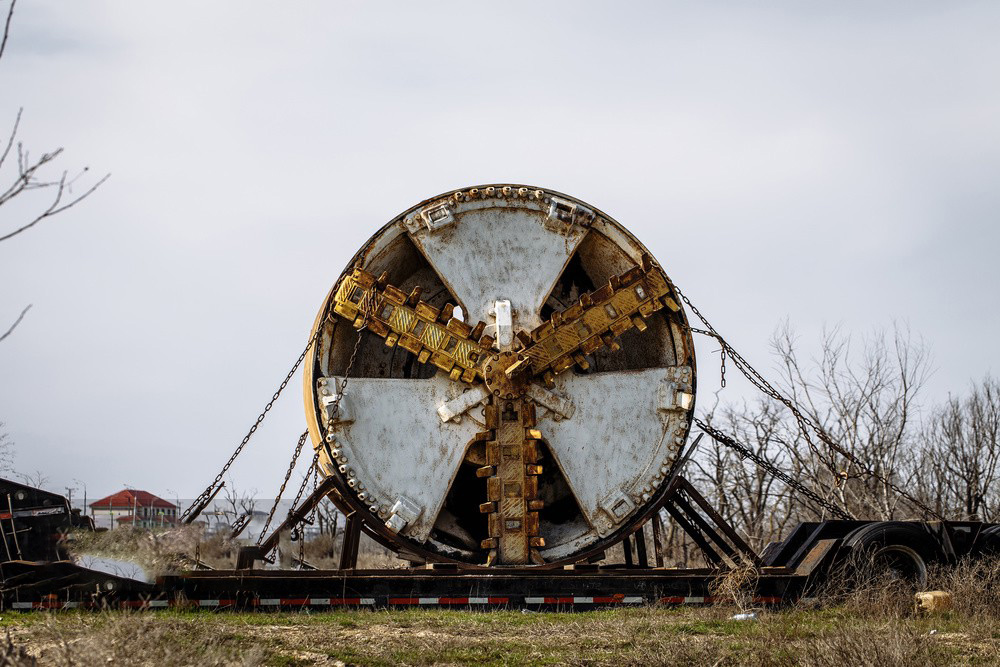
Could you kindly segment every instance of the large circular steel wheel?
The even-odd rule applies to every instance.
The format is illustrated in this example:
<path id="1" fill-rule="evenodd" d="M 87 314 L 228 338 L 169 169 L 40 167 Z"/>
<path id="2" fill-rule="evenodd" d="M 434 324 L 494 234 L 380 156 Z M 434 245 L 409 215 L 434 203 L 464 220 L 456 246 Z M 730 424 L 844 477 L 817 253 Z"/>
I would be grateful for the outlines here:
<path id="1" fill-rule="evenodd" d="M 456 190 L 422 202 L 389 222 L 361 248 L 324 300 L 312 332 L 318 337 L 307 359 L 305 377 L 307 420 L 322 474 L 334 478 L 339 502 L 362 519 L 368 532 L 410 561 L 457 561 L 474 565 L 549 566 L 592 558 L 628 534 L 655 509 L 671 467 L 689 432 L 695 389 L 694 348 L 683 310 L 664 272 L 638 240 L 612 218 L 572 197 L 535 187 L 499 184 Z"/>

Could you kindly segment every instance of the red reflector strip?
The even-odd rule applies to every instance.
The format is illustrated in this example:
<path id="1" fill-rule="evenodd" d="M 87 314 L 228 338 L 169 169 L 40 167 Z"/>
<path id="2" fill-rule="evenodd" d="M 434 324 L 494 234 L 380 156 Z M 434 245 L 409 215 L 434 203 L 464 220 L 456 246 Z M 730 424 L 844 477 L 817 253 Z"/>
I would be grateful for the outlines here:
<path id="1" fill-rule="evenodd" d="M 391 605 L 408 605 L 419 604 L 419 598 L 401 597 L 390 597 L 387 602 Z"/>

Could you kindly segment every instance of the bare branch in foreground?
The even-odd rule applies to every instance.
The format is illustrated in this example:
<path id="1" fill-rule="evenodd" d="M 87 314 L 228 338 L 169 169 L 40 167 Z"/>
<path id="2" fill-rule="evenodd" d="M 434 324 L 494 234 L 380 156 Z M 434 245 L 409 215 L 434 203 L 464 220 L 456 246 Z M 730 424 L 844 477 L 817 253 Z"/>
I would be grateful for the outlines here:
<path id="1" fill-rule="evenodd" d="M 0 41 L 0 58 L 2 58 L 8 39 L 10 31 L 10 27 L 15 6 L 17 0 L 12 0 L 7 14 L 2 37 Z"/>
<path id="2" fill-rule="evenodd" d="M 31 307 L 31 303 L 25 307 L 17 319 L 6 332 L 0 338 L 0 342 L 6 339 L 17 327 L 21 322 L 28 311 Z"/>
<path id="3" fill-rule="evenodd" d="M 66 172 L 64 172 L 58 184 L 58 190 L 55 199 L 49 207 L 30 222 L 15 230 L 0 237 L 0 242 L 7 240 L 16 235 L 32 227 L 47 218 L 58 214 L 70 208 L 89 196 L 109 178 L 111 174 L 107 174 L 85 192 L 79 196 L 62 205 L 62 199 L 66 189 Z"/>

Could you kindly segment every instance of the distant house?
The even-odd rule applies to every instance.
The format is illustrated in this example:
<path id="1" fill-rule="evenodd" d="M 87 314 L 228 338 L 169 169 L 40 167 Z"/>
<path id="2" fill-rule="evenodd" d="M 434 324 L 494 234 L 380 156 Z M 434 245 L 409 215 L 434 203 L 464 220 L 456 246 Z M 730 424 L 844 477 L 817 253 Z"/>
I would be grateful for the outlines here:
<path id="1" fill-rule="evenodd" d="M 109 527 L 114 528 L 115 524 L 145 528 L 156 528 L 176 524 L 178 515 L 178 506 L 146 491 L 134 489 L 123 489 L 123 490 L 89 504 L 91 515 L 98 527 Z"/>

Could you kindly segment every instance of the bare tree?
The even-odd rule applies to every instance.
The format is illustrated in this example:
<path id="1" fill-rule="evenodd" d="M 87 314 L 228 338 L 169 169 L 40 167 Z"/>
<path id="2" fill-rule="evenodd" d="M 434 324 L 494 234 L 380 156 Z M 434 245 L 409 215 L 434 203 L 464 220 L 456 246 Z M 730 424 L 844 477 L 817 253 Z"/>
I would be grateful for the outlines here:
<path id="1" fill-rule="evenodd" d="M 0 150 L 0 208 L 16 199 L 41 195 L 37 210 L 25 220 L 12 224 L 5 220 L 0 220 L 0 242 L 6 241 L 67 210 L 88 197 L 109 178 L 110 173 L 88 184 L 89 168 L 85 167 L 71 175 L 70 170 L 57 170 L 56 165 L 64 149 L 60 147 L 44 153 L 37 157 L 33 156 L 18 139 L 24 109 L 19 107 L 7 139 Z M 10 36 L 16 0 L 10 0 L 3 26 L 3 32 L 0 41 L 0 65 L 6 50 Z M 0 341 L 9 336 L 23 319 L 29 308 L 30 303 L 4 334 L 0 337 Z"/>
<path id="2" fill-rule="evenodd" d="M 0 421 L 0 475 L 11 475 L 14 471 L 14 443 L 9 434 L 4 431 L 5 424 Z"/>
<path id="3" fill-rule="evenodd" d="M 244 515 L 248 515 L 252 516 L 256 506 L 256 501 L 255 496 L 257 493 L 257 489 L 251 489 L 243 492 L 239 491 L 237 487 L 230 478 L 228 484 L 224 485 L 222 493 L 223 497 L 223 507 L 222 514 L 227 520 L 231 524 Z"/>
<path id="4" fill-rule="evenodd" d="M 919 460 L 915 453 L 919 445 L 918 396 L 929 372 L 929 359 L 926 347 L 911 337 L 908 331 L 895 327 L 891 333 L 877 332 L 865 338 L 856 347 L 852 338 L 836 329 L 824 333 L 819 358 L 808 364 L 799 356 L 793 332 L 786 326 L 774 336 L 773 346 L 782 368 L 781 386 L 807 417 L 817 425 L 827 439 L 838 444 L 842 452 L 807 438 L 798 441 L 799 445 L 787 449 L 795 468 L 815 490 L 828 490 L 840 506 L 856 516 L 886 520 L 913 513 L 896 489 L 913 487 L 919 473 Z"/>
<path id="5" fill-rule="evenodd" d="M 1000 382 L 993 378 L 987 377 L 972 386 L 970 394 L 963 399 L 950 397 L 945 404 L 933 411 L 925 430 L 924 469 L 928 472 L 924 479 L 934 485 L 925 491 L 941 514 L 965 520 L 993 521 L 997 517 L 1000 494 L 996 484 L 1000 470 Z"/>
<path id="6" fill-rule="evenodd" d="M 49 482 L 49 478 L 42 470 L 37 470 L 33 473 L 17 473 L 17 477 L 21 479 L 24 484 L 38 488 L 42 488 Z"/>

